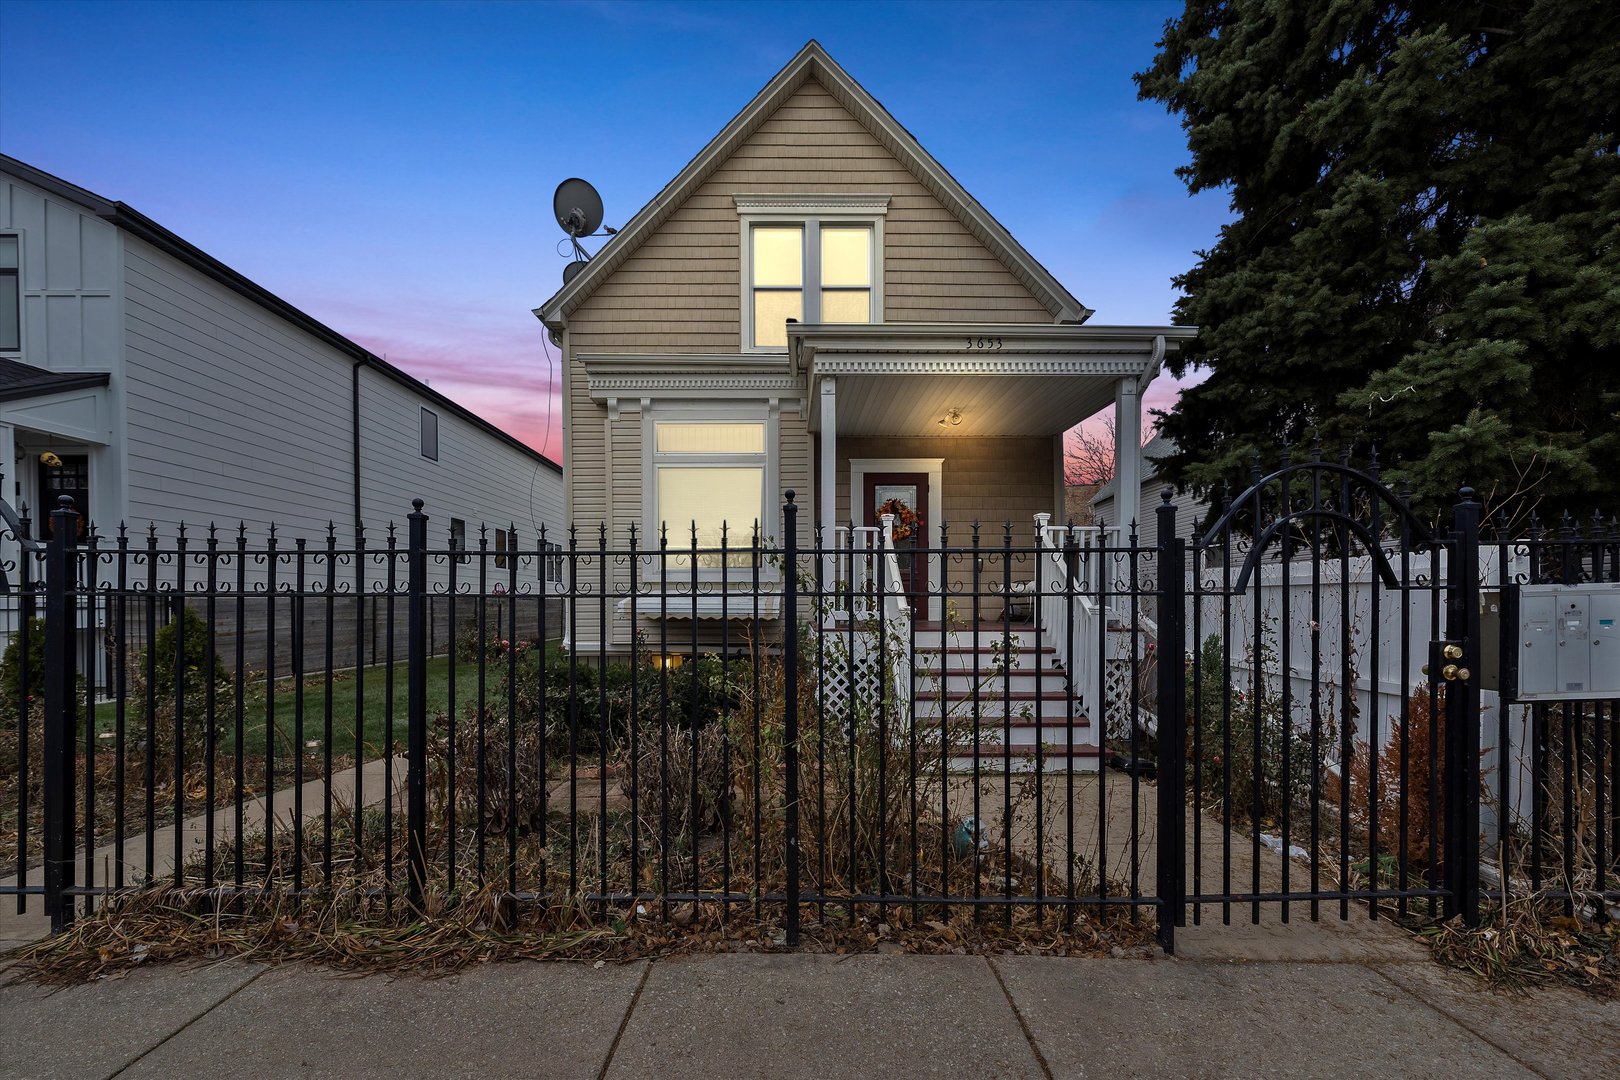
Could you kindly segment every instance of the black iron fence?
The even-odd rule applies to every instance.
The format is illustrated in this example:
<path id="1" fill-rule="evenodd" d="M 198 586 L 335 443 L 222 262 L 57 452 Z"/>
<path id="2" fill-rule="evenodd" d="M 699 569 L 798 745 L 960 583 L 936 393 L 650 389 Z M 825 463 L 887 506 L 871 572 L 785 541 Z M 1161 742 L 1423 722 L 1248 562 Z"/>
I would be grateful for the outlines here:
<path id="1" fill-rule="evenodd" d="M 1616 897 L 1615 712 L 1612 702 L 1512 703 L 1512 634 L 1489 639 L 1499 662 L 1487 672 L 1489 621 L 1510 626 L 1518 589 L 1547 580 L 1617 580 L 1613 533 L 1478 540 L 1478 506 L 1466 495 L 1449 531 L 1432 530 L 1372 473 L 1314 459 L 1260 477 L 1205 530 L 1158 508 L 1158 544 L 1144 549 L 1132 533 L 1036 520 L 1033 529 L 946 526 L 896 539 L 892 526 L 808 528 L 789 492 L 779 526 L 709 536 L 588 531 L 435 542 L 422 504 L 377 542 L 186 534 L 76 538 L 64 527 L 41 545 L 13 519 L 3 592 L 21 611 L 0 675 L 0 835 L 18 908 L 39 896 L 58 927 L 107 896 L 159 882 L 202 891 L 219 901 L 259 893 L 423 906 L 487 890 L 590 917 L 769 918 L 795 943 L 805 925 L 972 919 L 1062 926 L 1103 913 L 1154 920 L 1165 946 L 1188 916 L 1333 903 L 1477 918 L 1481 893 L 1536 890 L 1600 912 Z"/>

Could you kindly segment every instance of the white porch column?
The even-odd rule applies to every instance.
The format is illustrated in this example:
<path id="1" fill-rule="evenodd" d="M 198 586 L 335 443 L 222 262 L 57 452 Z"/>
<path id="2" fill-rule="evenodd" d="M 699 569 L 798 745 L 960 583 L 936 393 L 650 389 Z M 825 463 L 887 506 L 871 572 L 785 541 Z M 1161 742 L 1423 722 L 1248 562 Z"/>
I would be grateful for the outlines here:
<path id="1" fill-rule="evenodd" d="M 817 511 L 822 533 L 820 544 L 824 550 L 830 551 L 834 547 L 836 519 L 836 472 L 837 462 L 836 439 L 836 378 L 831 376 L 822 376 L 819 385 L 820 431 L 819 490 L 817 494 Z M 836 580 L 837 562 L 832 555 L 823 555 L 823 582 L 830 588 Z"/>
<path id="2" fill-rule="evenodd" d="M 1122 527 L 1121 541 L 1128 541 L 1128 530 L 1133 521 L 1142 528 L 1141 486 L 1142 408 L 1139 381 L 1134 375 L 1120 379 L 1116 387 L 1115 445 L 1115 521 L 1111 523 Z"/>

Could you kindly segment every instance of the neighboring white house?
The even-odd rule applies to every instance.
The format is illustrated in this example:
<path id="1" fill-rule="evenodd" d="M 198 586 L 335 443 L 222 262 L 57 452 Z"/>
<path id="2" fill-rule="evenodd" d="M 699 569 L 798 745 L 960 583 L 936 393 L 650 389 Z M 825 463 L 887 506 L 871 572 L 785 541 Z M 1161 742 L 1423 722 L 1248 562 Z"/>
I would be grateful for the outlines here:
<path id="1" fill-rule="evenodd" d="M 413 498 L 423 498 L 436 527 L 462 520 L 471 539 L 481 521 L 493 528 L 516 524 L 524 544 L 543 524 L 555 533 L 562 523 L 562 469 L 537 451 L 309 316 L 142 214 L 0 154 L 0 459 L 6 501 L 39 509 L 68 493 L 105 535 L 120 522 L 170 535 L 177 524 L 246 526 L 261 537 L 273 521 L 282 537 L 323 538 L 330 522 L 346 544 L 358 522 L 379 538 L 390 521 L 403 523 Z"/>
<path id="2" fill-rule="evenodd" d="M 229 538 L 244 524 L 253 549 L 261 549 L 272 526 L 287 549 L 301 538 L 317 550 L 334 525 L 339 546 L 348 547 L 361 524 L 373 549 L 385 545 L 390 522 L 403 528 L 414 498 L 425 500 L 431 547 L 477 546 L 483 524 L 492 549 L 504 550 L 514 529 L 521 549 L 533 550 L 542 526 L 552 544 L 563 538 L 562 468 L 529 446 L 331 329 L 123 203 L 114 202 L 0 154 L 0 496 L 14 508 L 31 510 L 35 538 L 48 534 L 47 512 L 66 494 L 108 544 L 125 522 L 138 548 L 151 525 L 168 548 L 182 522 L 198 544 L 212 522 Z M 355 618 L 340 617 L 334 662 L 350 662 Z M 442 596 L 430 610 L 435 648 L 452 634 Z M 17 598 L 0 601 L 0 647 L 15 624 Z M 375 605 L 365 605 L 366 635 L 375 643 L 387 634 Z M 248 614 L 250 636 L 263 640 L 263 611 Z M 17 545 L 0 543 L 0 559 L 16 567 Z M 319 605 L 311 605 L 307 630 L 321 630 Z M 320 642 L 306 631 L 306 650 L 318 654 Z M 256 578 L 264 565 L 257 559 L 247 571 Z"/>
<path id="3" fill-rule="evenodd" d="M 1142 468 L 1139 503 L 1141 516 L 1136 531 L 1138 546 L 1145 548 L 1155 547 L 1158 541 L 1157 511 L 1168 483 L 1158 473 L 1158 461 L 1177 450 L 1176 444 L 1162 435 L 1156 434 L 1141 450 Z M 1177 535 L 1190 538 L 1206 516 L 1208 503 L 1187 491 L 1172 489 L 1172 504 L 1176 510 Z M 1106 527 L 1122 527 L 1120 543 L 1129 535 L 1129 520 L 1122 521 L 1115 497 L 1116 482 L 1111 480 L 1100 488 L 1091 500 L 1093 524 Z"/>

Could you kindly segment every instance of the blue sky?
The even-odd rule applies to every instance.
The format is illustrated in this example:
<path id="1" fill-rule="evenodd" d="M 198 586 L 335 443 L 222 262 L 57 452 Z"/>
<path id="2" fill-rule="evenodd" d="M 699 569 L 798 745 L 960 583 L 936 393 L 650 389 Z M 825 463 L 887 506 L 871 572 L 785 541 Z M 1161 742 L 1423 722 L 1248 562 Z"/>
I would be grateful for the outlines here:
<path id="1" fill-rule="evenodd" d="M 1174 3 L 676 4 L 634 3 L 38 3 L 9 0 L 0 5 L 0 150 L 110 198 L 125 201 L 283 297 L 530 442 L 556 453 L 560 423 L 549 423 L 548 357 L 533 309 L 555 289 L 563 263 L 550 207 L 554 184 L 571 174 L 589 178 L 603 192 L 608 224 L 622 224 L 702 147 L 810 37 L 814 37 L 1105 323 L 1165 322 L 1175 294 L 1169 280 L 1214 241 L 1228 211 L 1223 194 L 1189 197 L 1172 171 L 1188 157 L 1178 123 L 1156 104 L 1137 102 L 1131 74 L 1147 65 Z M 1166 383 L 1149 400 L 1162 407 L 1173 388 Z"/>

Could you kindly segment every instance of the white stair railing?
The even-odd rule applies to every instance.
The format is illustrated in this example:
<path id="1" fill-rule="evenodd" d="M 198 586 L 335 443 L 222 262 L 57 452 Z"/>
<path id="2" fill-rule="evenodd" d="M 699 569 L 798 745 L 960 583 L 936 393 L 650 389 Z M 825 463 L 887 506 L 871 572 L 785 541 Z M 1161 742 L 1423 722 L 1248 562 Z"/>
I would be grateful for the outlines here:
<path id="1" fill-rule="evenodd" d="M 897 700 L 909 707 L 911 691 L 910 635 L 912 612 L 893 537 L 894 514 L 883 514 L 880 519 L 881 566 L 880 589 L 882 612 L 880 632 L 887 636 L 890 643 L 897 646 L 888 650 L 894 657 L 892 677 Z"/>
<path id="2" fill-rule="evenodd" d="M 1041 552 L 1039 560 L 1040 624 L 1047 641 L 1053 645 L 1081 704 L 1091 710 L 1100 689 L 1099 666 L 1100 642 L 1104 628 L 1096 596 L 1103 567 L 1101 529 L 1094 526 L 1051 525 L 1051 515 L 1043 513 L 1035 517 Z M 1071 568 L 1067 561 L 1072 548 L 1076 564 Z"/>

